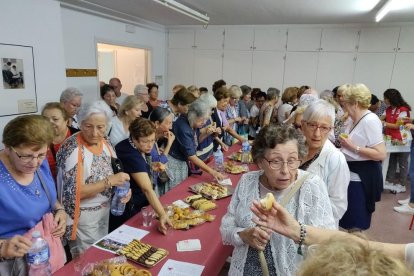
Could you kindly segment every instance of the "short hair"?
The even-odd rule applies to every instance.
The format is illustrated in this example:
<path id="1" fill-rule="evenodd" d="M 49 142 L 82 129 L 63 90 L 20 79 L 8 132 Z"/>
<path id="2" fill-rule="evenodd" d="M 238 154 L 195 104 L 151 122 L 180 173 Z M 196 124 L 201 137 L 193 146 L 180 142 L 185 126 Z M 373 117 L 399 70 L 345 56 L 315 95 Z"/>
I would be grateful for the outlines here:
<path id="1" fill-rule="evenodd" d="M 40 148 L 43 146 L 51 144 L 55 135 L 55 132 L 49 120 L 45 117 L 41 115 L 22 115 L 24 116 L 19 116 L 13 119 L 7 123 L 3 131 L 3 144 L 7 147 L 17 147 L 21 145 L 34 146 Z"/>
<path id="2" fill-rule="evenodd" d="M 113 91 L 115 93 L 114 89 L 111 85 L 107 84 L 103 85 L 100 89 L 100 95 L 102 99 L 103 99 L 106 94 L 111 91 Z"/>
<path id="3" fill-rule="evenodd" d="M 123 117 L 126 116 L 126 112 L 136 107 L 136 106 L 140 106 L 145 104 L 141 99 L 134 95 L 128 95 L 123 101 L 119 109 L 118 115 L 119 117 Z"/>
<path id="4" fill-rule="evenodd" d="M 160 107 L 156 107 L 150 114 L 148 119 L 153 122 L 159 121 L 157 122 L 162 123 L 165 119 L 167 117 L 171 114 L 172 114 L 168 109 Z"/>
<path id="5" fill-rule="evenodd" d="M 114 77 L 110 79 L 109 82 L 110 83 L 115 81 L 116 82 L 121 83 L 120 79 L 116 77 Z"/>
<path id="6" fill-rule="evenodd" d="M 79 124 L 80 123 L 81 125 L 83 121 L 87 120 L 91 116 L 95 114 L 99 114 L 104 115 L 106 119 L 107 127 L 111 126 L 110 125 L 110 122 L 113 115 L 113 113 L 109 106 L 102 100 L 98 100 L 82 105 L 78 113 Z"/>
<path id="7" fill-rule="evenodd" d="M 397 107 L 407 107 L 410 111 L 411 109 L 411 108 L 409 104 L 404 100 L 401 94 L 398 90 L 393 88 L 388 88 L 384 93 L 384 99 L 387 98 L 392 106 Z"/>
<path id="8" fill-rule="evenodd" d="M 243 97 L 252 92 L 252 91 L 251 87 L 250 87 L 246 85 L 242 85 L 241 87 L 240 85 L 240 88 L 242 92 L 242 97 Z"/>
<path id="9" fill-rule="evenodd" d="M 305 144 L 305 138 L 301 132 L 301 131 L 294 129 L 294 128 L 284 124 L 280 125 L 273 124 L 269 124 L 261 129 L 254 141 L 252 148 L 252 155 L 253 159 L 256 164 L 262 159 L 264 158 L 265 152 L 268 149 L 274 149 L 277 145 L 282 144 L 291 141 L 296 141 L 298 147 L 298 151 L 299 159 L 303 159 L 307 154 L 307 148 Z"/>
<path id="10" fill-rule="evenodd" d="M 311 88 L 310 86 L 306 85 L 302 85 L 300 88 L 299 86 L 298 93 L 297 92 L 298 96 L 296 97 L 300 98 L 304 93 L 307 89 Z"/>
<path id="11" fill-rule="evenodd" d="M 62 103 L 67 102 L 71 100 L 75 97 L 78 96 L 83 97 L 83 95 L 77 88 L 73 87 L 69 87 L 62 91 L 60 98 L 60 102 Z"/>
<path id="12" fill-rule="evenodd" d="M 184 88 L 186 87 L 182 84 L 177 84 L 173 86 L 172 90 L 173 92 L 176 91 L 181 90 L 179 89 Z"/>
<path id="13" fill-rule="evenodd" d="M 226 83 L 222 78 L 221 80 L 217 80 L 212 86 L 212 90 L 214 94 L 215 93 L 217 89 L 226 85 Z"/>
<path id="14" fill-rule="evenodd" d="M 176 92 L 171 100 L 171 103 L 174 105 L 178 105 L 178 104 L 182 105 L 186 105 L 190 104 L 196 100 L 196 97 L 191 93 L 184 87 L 183 87 Z"/>
<path id="15" fill-rule="evenodd" d="M 333 92 L 330 90 L 324 90 L 319 94 L 319 98 L 326 100 L 326 99 L 330 97 L 333 98 Z"/>
<path id="16" fill-rule="evenodd" d="M 230 95 L 231 97 L 239 99 L 242 95 L 242 91 L 239 86 L 235 85 L 232 85 L 229 89 Z"/>
<path id="17" fill-rule="evenodd" d="M 200 87 L 199 90 L 201 94 L 207 93 L 208 91 L 209 90 L 205 87 Z"/>
<path id="18" fill-rule="evenodd" d="M 272 87 L 271 87 L 267 89 L 266 99 L 270 101 L 271 100 L 276 99 L 278 98 L 280 94 L 280 90 L 276 88 Z"/>
<path id="19" fill-rule="evenodd" d="M 282 95 L 282 102 L 284 103 L 288 103 L 294 101 L 292 100 L 298 97 L 298 92 L 299 88 L 297 87 L 287 87 L 284 91 Z"/>
<path id="20" fill-rule="evenodd" d="M 367 86 L 359 83 L 359 84 L 346 85 L 342 86 L 337 90 L 339 91 L 343 91 L 344 100 L 349 103 L 354 104 L 356 103 L 360 108 L 367 109 L 369 108 L 371 99 L 371 93 Z"/>
<path id="21" fill-rule="evenodd" d="M 217 101 L 219 101 L 223 99 L 226 99 L 230 97 L 230 93 L 227 88 L 223 87 L 221 87 L 217 89 L 214 93 L 214 97 L 215 97 Z"/>
<path id="22" fill-rule="evenodd" d="M 318 122 L 320 120 L 324 118 L 329 118 L 331 122 L 331 126 L 333 126 L 335 121 L 335 107 L 331 104 L 324 100 L 320 99 L 313 102 L 308 105 L 306 109 L 303 113 L 303 120 L 308 121 L 314 121 Z"/>
<path id="23" fill-rule="evenodd" d="M 201 100 L 197 100 L 192 103 L 189 107 L 187 114 L 187 118 L 191 126 L 193 125 L 196 119 L 201 118 L 207 118 L 209 117 L 211 113 L 211 109 L 207 102 Z"/>
<path id="24" fill-rule="evenodd" d="M 379 251 L 372 249 L 364 241 L 354 241 L 353 239 L 342 237 L 338 237 L 316 245 L 314 251 L 308 255 L 300 267 L 297 274 L 298 276 L 313 275 L 348 275 L 352 276 L 367 275 L 407 276 L 412 274 L 404 263 Z"/>
<path id="25" fill-rule="evenodd" d="M 131 137 L 137 140 L 143 137 L 147 137 L 154 133 L 155 133 L 156 129 L 154 122 L 142 117 L 136 119 L 130 124 L 129 129 L 129 130 Z"/>
<path id="26" fill-rule="evenodd" d="M 46 103 L 41 112 L 42 115 L 44 115 L 44 112 L 47 110 L 55 109 L 59 110 L 62 114 L 64 120 L 68 120 L 70 118 L 67 113 L 65 109 L 64 109 L 60 103 L 56 102 L 48 102 L 50 103 Z"/>
<path id="27" fill-rule="evenodd" d="M 148 84 L 146 85 L 148 89 L 148 92 L 150 92 L 152 88 L 156 87 L 158 90 L 159 86 L 155 83 L 154 82 L 150 83 L 146 83 Z"/>
<path id="28" fill-rule="evenodd" d="M 142 84 L 137 84 L 139 85 L 136 85 L 134 89 L 134 93 L 135 95 L 148 93 L 148 90 L 147 86 L 146 86 Z"/>
<path id="29" fill-rule="evenodd" d="M 265 92 L 261 91 L 259 92 L 255 95 L 254 100 L 258 100 L 256 99 L 263 97 L 265 99 L 267 98 L 267 94 Z"/>
<path id="30" fill-rule="evenodd" d="M 197 100 L 197 101 L 201 100 L 206 102 L 209 106 L 210 108 L 214 108 L 217 107 L 217 101 L 215 97 L 211 94 L 210 93 L 206 93 L 201 95 L 200 96 Z"/>
<path id="31" fill-rule="evenodd" d="M 378 97 L 376 95 L 372 94 L 371 95 L 371 99 L 370 104 L 373 105 L 377 104 L 379 101 Z"/>

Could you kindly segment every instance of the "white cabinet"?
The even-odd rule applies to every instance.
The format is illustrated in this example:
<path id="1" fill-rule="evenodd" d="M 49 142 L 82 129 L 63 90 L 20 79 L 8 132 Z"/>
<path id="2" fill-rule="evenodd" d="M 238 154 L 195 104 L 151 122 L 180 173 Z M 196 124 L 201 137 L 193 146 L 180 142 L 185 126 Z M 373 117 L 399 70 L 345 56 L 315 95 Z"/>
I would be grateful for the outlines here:
<path id="1" fill-rule="evenodd" d="M 370 53 L 375 52 L 396 52 L 397 45 L 400 29 L 399 27 L 384 27 L 380 28 L 362 28 L 360 34 L 359 47 L 358 52 L 366 52 Z"/>
<path id="2" fill-rule="evenodd" d="M 192 49 L 194 45 L 194 30 L 170 30 L 168 34 L 168 48 L 173 49 Z"/>
<path id="3" fill-rule="evenodd" d="M 182 84 L 186 86 L 186 87 L 193 84 L 194 77 L 193 72 L 194 72 L 193 68 L 194 64 L 194 50 L 182 49 L 169 49 L 168 54 L 168 89 L 172 89 L 173 86 L 177 84 Z"/>
<path id="4" fill-rule="evenodd" d="M 254 31 L 254 50 L 275 51 L 286 51 L 287 35 L 287 29 L 269 28 L 262 27 L 264 28 L 256 28 Z"/>
<path id="5" fill-rule="evenodd" d="M 318 91 L 322 91 L 326 89 L 332 90 L 335 87 L 347 83 L 352 83 L 355 64 L 355 53 L 331 53 L 322 52 L 324 53 L 319 53 L 318 66 L 316 81 L 316 87 L 315 87 Z"/>
<path id="6" fill-rule="evenodd" d="M 285 52 L 256 51 L 256 49 L 253 53 L 252 72 L 252 79 L 251 83 L 252 87 L 258 87 L 265 91 L 270 87 L 275 87 L 281 90 L 283 83 L 283 78 L 285 58 Z"/>
<path id="7" fill-rule="evenodd" d="M 252 60 L 252 51 L 224 51 L 223 66 L 223 78 L 226 82 L 228 86 L 235 84 L 240 86 L 241 85 L 251 85 Z"/>
<path id="8" fill-rule="evenodd" d="M 363 83 L 370 89 L 372 94 L 380 95 L 389 87 L 393 70 L 394 61 L 395 57 L 395 53 L 358 53 L 357 57 L 355 70 L 353 83 Z"/>
<path id="9" fill-rule="evenodd" d="M 315 83 L 317 70 L 318 60 L 318 52 L 287 52 L 286 57 L 284 75 L 284 82 L 283 87 L 308 85 L 315 88 Z"/>
<path id="10" fill-rule="evenodd" d="M 322 32 L 321 43 L 321 51 L 340 52 L 354 52 L 356 49 L 358 38 L 358 28 L 347 28 L 324 28 Z"/>
<path id="11" fill-rule="evenodd" d="M 195 33 L 195 43 L 196 49 L 217 50 L 223 49 L 224 37 L 224 29 L 203 29 L 201 30 L 196 30 Z"/>
<path id="12" fill-rule="evenodd" d="M 406 102 L 412 106 L 410 107 L 414 107 L 414 100 L 413 75 L 414 57 L 414 53 L 397 53 L 396 56 L 392 78 L 390 87 L 399 90 Z"/>
<path id="13" fill-rule="evenodd" d="M 223 53 L 222 50 L 194 50 L 194 80 L 193 84 L 199 87 L 205 86 L 210 90 L 213 83 L 218 80 L 222 78 L 222 71 L 223 61 L 222 57 Z"/>
<path id="14" fill-rule="evenodd" d="M 254 30 L 253 28 L 236 28 L 232 27 L 230 28 L 226 28 L 225 30 L 224 49 L 227 50 L 252 50 L 253 48 Z"/>
<path id="15" fill-rule="evenodd" d="M 287 47 L 287 51 L 320 51 L 320 43 L 322 28 L 289 28 L 288 31 Z"/>
<path id="16" fill-rule="evenodd" d="M 412 26 L 410 27 L 401 27 L 401 30 L 398 45 L 398 52 L 414 52 L 414 27 Z"/>

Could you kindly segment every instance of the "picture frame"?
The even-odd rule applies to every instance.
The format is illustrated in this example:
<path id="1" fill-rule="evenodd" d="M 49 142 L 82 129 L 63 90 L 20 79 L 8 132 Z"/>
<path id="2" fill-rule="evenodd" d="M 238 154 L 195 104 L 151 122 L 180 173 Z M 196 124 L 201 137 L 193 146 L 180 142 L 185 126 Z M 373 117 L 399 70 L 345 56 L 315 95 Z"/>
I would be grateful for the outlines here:
<path id="1" fill-rule="evenodd" d="M 0 101 L 5 103 L 0 110 L 0 117 L 33 113 L 37 113 L 38 111 L 34 58 L 33 47 L 30 46 L 0 43 L 0 59 L 2 71 L 0 82 Z"/>

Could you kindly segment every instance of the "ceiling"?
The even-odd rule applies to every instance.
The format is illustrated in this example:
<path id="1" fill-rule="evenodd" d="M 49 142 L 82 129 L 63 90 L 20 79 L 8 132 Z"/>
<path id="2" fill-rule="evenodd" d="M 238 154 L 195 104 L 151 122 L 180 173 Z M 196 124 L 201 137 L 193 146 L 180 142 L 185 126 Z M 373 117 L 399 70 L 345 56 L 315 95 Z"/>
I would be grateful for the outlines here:
<path id="1" fill-rule="evenodd" d="M 207 13 L 210 18 L 210 25 L 240 25 L 285 24 L 335 24 L 358 23 L 375 23 L 375 14 L 386 0 L 179 0 L 177 1 L 203 13 Z M 58 0 L 73 7 L 78 7 L 96 11 L 102 14 L 119 17 L 140 23 L 166 26 L 177 25 L 189 25 L 202 24 L 195 20 L 170 9 L 151 0 Z M 398 10 L 391 11 L 383 18 L 382 22 L 414 22 L 414 0 L 396 0 L 405 4 Z"/>

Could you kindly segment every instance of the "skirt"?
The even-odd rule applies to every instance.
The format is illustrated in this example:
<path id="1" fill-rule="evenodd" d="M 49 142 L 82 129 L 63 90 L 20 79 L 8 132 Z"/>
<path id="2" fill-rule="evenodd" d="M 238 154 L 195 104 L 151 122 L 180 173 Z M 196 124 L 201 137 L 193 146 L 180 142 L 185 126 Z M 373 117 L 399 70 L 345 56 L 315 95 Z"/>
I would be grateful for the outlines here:
<path id="1" fill-rule="evenodd" d="M 187 162 L 176 159 L 169 155 L 168 156 L 168 167 L 170 171 L 173 176 L 174 180 L 170 181 L 169 182 L 169 186 L 166 191 L 167 192 L 176 186 L 188 177 L 188 169 Z"/>

